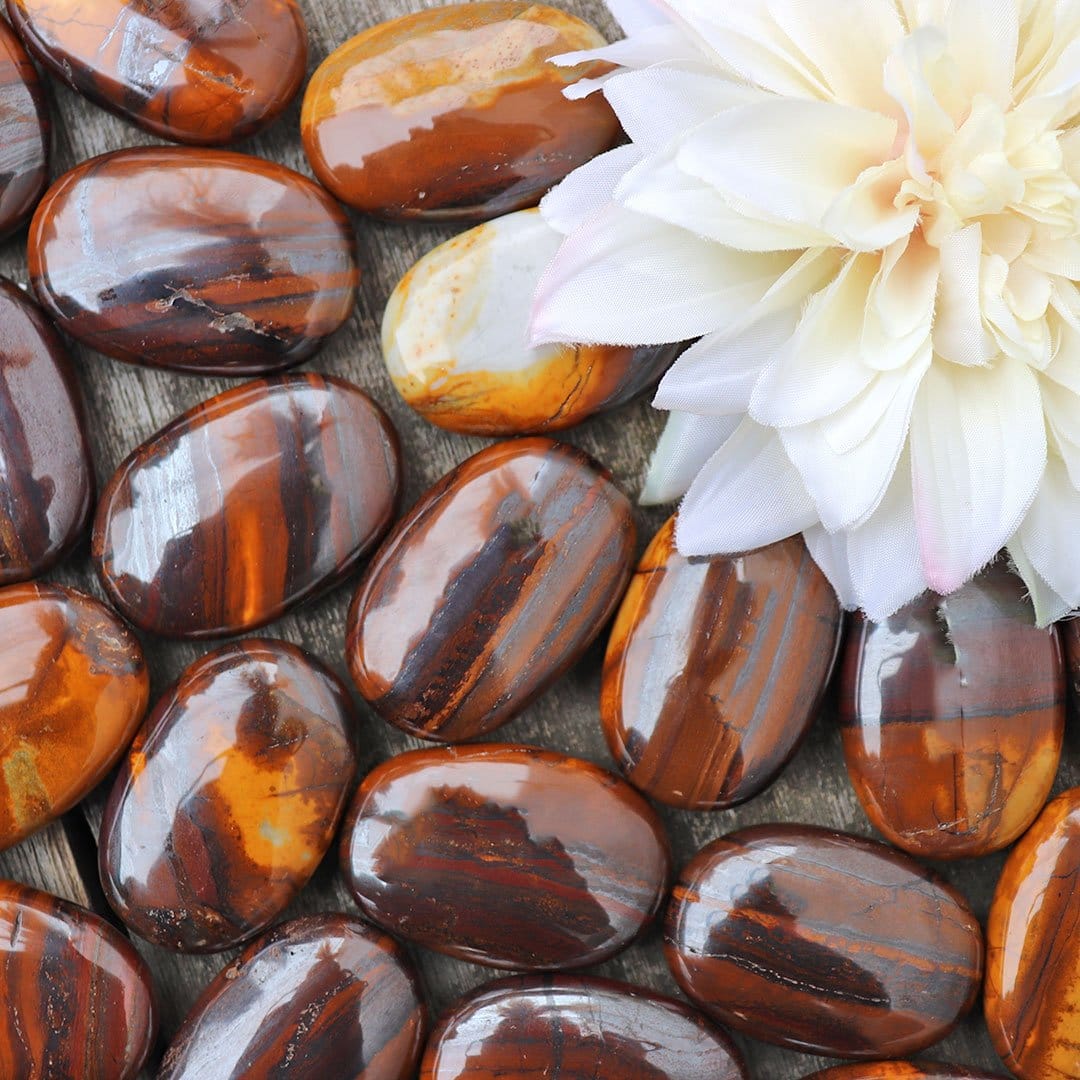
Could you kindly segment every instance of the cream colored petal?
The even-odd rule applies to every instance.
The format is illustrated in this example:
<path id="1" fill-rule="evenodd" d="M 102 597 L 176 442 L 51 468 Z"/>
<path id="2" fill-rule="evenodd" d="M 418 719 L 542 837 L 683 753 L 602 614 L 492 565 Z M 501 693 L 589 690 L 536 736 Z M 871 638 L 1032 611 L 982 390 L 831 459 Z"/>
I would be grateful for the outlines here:
<path id="1" fill-rule="evenodd" d="M 980 225 L 976 223 L 946 238 L 940 248 L 940 279 L 936 321 L 933 332 L 935 353 L 952 363 L 967 366 L 986 366 L 996 353 L 995 345 L 983 321 L 982 302 L 982 235 Z"/>
<path id="2" fill-rule="evenodd" d="M 827 210 L 823 219 L 823 228 L 837 241 L 850 250 L 864 252 L 880 251 L 909 236 L 919 220 L 920 206 L 913 200 L 903 200 L 900 188 L 909 175 L 907 164 L 901 158 L 888 163 L 865 170 L 851 186 L 839 194 Z"/>
<path id="3" fill-rule="evenodd" d="M 1076 539 L 1080 532 L 1080 492 L 1074 486 L 1062 461 L 1052 455 L 1048 461 L 1037 495 L 1019 530 L 1019 538 L 1023 553 L 1033 570 L 1052 591 L 1068 603 L 1070 609 L 1080 607 L 1080 560 L 1076 556 Z"/>
<path id="4" fill-rule="evenodd" d="M 672 412 L 652 456 L 640 498 L 642 505 L 659 505 L 675 501 L 683 496 L 704 465 L 724 444 L 741 423 L 740 417 L 723 417 L 699 416 L 684 412 Z"/>
<path id="5" fill-rule="evenodd" d="M 923 379 L 911 422 L 912 473 L 917 527 L 927 580 L 936 591 L 947 594 L 960 587 L 993 558 L 1017 530 L 1035 495 L 1046 462 L 1047 448 L 1041 397 L 1035 375 L 1024 364 L 1000 357 L 990 369 L 934 363 Z"/>
<path id="6" fill-rule="evenodd" d="M 627 144 L 600 155 L 571 173 L 544 197 L 539 207 L 546 221 L 559 232 L 568 235 L 582 226 L 611 202 L 615 188 L 629 170 L 640 162 L 642 153 L 632 144 Z"/>

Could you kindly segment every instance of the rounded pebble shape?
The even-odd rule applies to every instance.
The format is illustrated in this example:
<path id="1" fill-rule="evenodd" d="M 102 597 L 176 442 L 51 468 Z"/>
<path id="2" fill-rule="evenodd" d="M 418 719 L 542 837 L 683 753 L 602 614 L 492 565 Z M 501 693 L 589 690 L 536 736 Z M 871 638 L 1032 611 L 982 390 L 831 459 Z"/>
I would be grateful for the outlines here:
<path id="1" fill-rule="evenodd" d="M 483 986 L 452 1007 L 432 1035 L 421 1067 L 420 1080 L 578 1080 L 746 1080 L 746 1075 L 738 1051 L 727 1036 L 686 1005 L 643 988 L 592 978 L 565 976 L 511 978 Z"/>
<path id="2" fill-rule="evenodd" d="M 422 496 L 371 560 L 349 613 L 347 655 L 351 675 L 362 695 L 382 717 L 414 736 L 434 741 L 457 742 L 489 734 L 520 712 L 581 658 L 613 613 L 629 576 L 636 538 L 630 503 L 601 467 L 581 451 L 540 437 L 494 444 L 461 464 Z"/>
<path id="3" fill-rule="evenodd" d="M 327 1080 L 350 1077 L 366 1080 L 413 1080 L 422 1049 L 427 1021 L 417 979 L 399 944 L 357 919 L 339 914 L 319 914 L 281 924 L 248 947 L 241 956 L 217 975 L 191 1010 L 167 1051 L 156 1080 Z"/>
<path id="4" fill-rule="evenodd" d="M 4 20 L 0 17 L 0 147 L 4 148 L 0 162 L 0 241 L 19 228 L 28 218 L 48 185 L 51 142 L 51 124 L 45 96 L 39 77 L 21 42 Z"/>
<path id="5" fill-rule="evenodd" d="M 1021 1080 L 1063 1080 L 1080 1077 L 1080 908 L 1080 788 L 1074 788 L 1054 799 L 1009 855 L 996 888 L 987 923 L 987 967 L 983 1010 L 993 1045 L 1011 1072 Z"/>
<path id="6" fill-rule="evenodd" d="M 665 947 L 669 966 L 687 996 L 710 1015 L 760 1040 L 804 1052 L 847 1058 L 902 1057 L 924 1049 L 947 1035 L 975 1002 L 982 974 L 983 948 L 979 923 L 960 894 L 909 857 L 876 842 L 810 826 L 766 825 L 735 832 L 706 846 L 682 872 L 667 913 Z"/>
<path id="7" fill-rule="evenodd" d="M 981 856 L 1007 847 L 1030 826 L 1046 803 L 1059 767 L 1065 722 L 1065 675 L 1062 651 L 1056 628 L 1038 629 L 1025 584 L 1000 562 L 947 598 L 928 593 L 879 625 L 857 615 L 848 634 L 840 684 L 842 742 L 851 781 L 871 823 L 893 844 L 919 857 L 949 859 Z"/>
<path id="8" fill-rule="evenodd" d="M 0 894 L 0 1076 L 22 1080 L 134 1080 L 152 1049 L 157 1023 L 151 976 L 146 964 L 123 935 L 98 916 L 73 903 L 10 881 L 1 881 Z"/>
<path id="9" fill-rule="evenodd" d="M 382 324 L 383 355 L 393 383 L 405 402 L 425 419 L 442 428 L 459 433 L 502 436 L 556 431 L 577 425 L 590 416 L 625 404 L 656 383 L 674 360 L 681 346 L 639 347 L 552 344 L 530 349 L 526 335 L 533 299 L 542 275 L 565 238 L 544 221 L 538 210 L 524 210 L 478 226 L 447 241 L 419 260 L 398 284 L 387 305 Z"/>
<path id="10" fill-rule="evenodd" d="M 1073 711 L 1080 716 L 1080 618 L 1066 618 L 1056 624 L 1065 654 L 1068 695 Z"/>
<path id="11" fill-rule="evenodd" d="M 888 1061 L 837 1066 L 814 1073 L 804 1080 L 999 1080 L 994 1075 L 983 1072 L 975 1072 L 961 1066 L 931 1062 Z"/>
<path id="12" fill-rule="evenodd" d="M 589 762 L 530 747 L 493 744 L 429 749 L 402 754 L 378 766 L 364 779 L 353 801 L 341 843 L 343 876 L 366 917 L 399 937 L 458 958 L 493 967 L 535 971 L 568 969 L 599 963 L 625 948 L 655 916 L 666 894 L 671 860 L 663 827 L 652 808 L 629 785 Z"/>
<path id="13" fill-rule="evenodd" d="M 9 17 L 30 50 L 52 75 L 100 106 L 167 140 L 200 145 L 219 145 L 243 139 L 264 128 L 283 111 L 302 85 L 307 59 L 307 28 L 295 0 L 24 0 L 6 0 Z"/>
<path id="14" fill-rule="evenodd" d="M 306 884 L 332 843 L 355 771 L 353 732 L 355 720 L 347 693 L 333 673 L 294 646 L 274 640 L 250 640 L 228 645 L 194 662 L 160 701 L 135 740 L 115 782 L 104 814 L 99 841 L 101 881 L 108 901 L 130 929 L 158 945 L 184 952 L 214 952 L 234 946 L 265 929 Z"/>
<path id="15" fill-rule="evenodd" d="M 91 348 L 121 361 L 201 374 L 244 375 L 280 370 L 310 359 L 353 312 L 359 278 L 352 231 L 340 207 L 314 182 L 276 163 L 227 151 L 153 147 L 115 151 L 81 164 L 57 180 L 39 204 L 27 236 L 31 281 L 45 309 L 64 331 Z"/>
<path id="16" fill-rule="evenodd" d="M 687 559 L 676 551 L 674 517 L 661 528 L 643 556 L 614 623 L 605 659 L 600 714 L 610 752 L 626 777 L 652 799 L 684 809 L 718 810 L 749 800 L 770 785 L 797 750 L 815 717 L 839 648 L 842 614 L 834 592 L 798 537 L 741 556 Z"/>
<path id="17" fill-rule="evenodd" d="M 11 846 L 72 808 L 107 775 L 137 731 L 149 701 L 149 678 L 141 647 L 132 632 L 106 607 L 93 598 L 59 585 L 29 583 L 0 588 L 0 849 Z"/>
<path id="18" fill-rule="evenodd" d="M 537 204 L 543 194 L 569 173 L 613 145 L 620 125 L 601 93 L 570 102 L 562 92 L 579 78 L 600 76 L 611 66 L 595 61 L 564 69 L 547 62 L 551 56 L 603 46 L 607 42 L 593 27 L 574 16 L 543 4 L 481 0 L 421 11 L 373 26 L 336 49 L 316 70 L 305 93 L 300 124 L 304 147 L 314 173 L 340 200 L 360 210 L 388 219 L 412 218 L 435 221 L 479 221 Z"/>
<path id="19" fill-rule="evenodd" d="M 401 486 L 400 455 L 395 431 L 382 410 L 360 389 L 341 379 L 310 373 L 251 382 L 225 392 L 184 413 L 132 453 L 119 467 L 101 497 L 94 525 L 92 552 L 101 580 L 114 605 L 135 625 L 166 637 L 200 638 L 238 634 L 264 624 L 343 579 L 386 530 L 394 516 Z"/>
<path id="20" fill-rule="evenodd" d="M 0 586 L 35 578 L 54 566 L 80 539 L 87 528 L 93 506 L 95 479 L 86 429 L 82 393 L 61 340 L 38 307 L 12 283 L 0 277 Z"/>

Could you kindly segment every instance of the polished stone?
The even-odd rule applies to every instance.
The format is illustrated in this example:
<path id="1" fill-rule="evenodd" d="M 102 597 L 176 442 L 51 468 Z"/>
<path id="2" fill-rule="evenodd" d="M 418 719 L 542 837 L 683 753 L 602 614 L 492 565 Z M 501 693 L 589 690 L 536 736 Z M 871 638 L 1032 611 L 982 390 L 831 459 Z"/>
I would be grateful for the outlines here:
<path id="1" fill-rule="evenodd" d="M 886 1061 L 882 1062 L 842 1065 L 814 1073 L 803 1080 L 1000 1080 L 994 1074 L 973 1071 L 961 1066 L 932 1062 Z"/>
<path id="2" fill-rule="evenodd" d="M 35 578 L 56 564 L 81 538 L 88 525 L 92 508 L 95 484 L 81 391 L 61 340 L 38 307 L 12 283 L 0 277 L 0 586 Z"/>
<path id="3" fill-rule="evenodd" d="M 666 893 L 671 859 L 661 823 L 647 803 L 628 785 L 589 762 L 534 748 L 504 744 L 418 750 L 386 761 L 367 776 L 354 798 L 342 842 L 342 867 L 347 882 L 365 916 L 397 936 L 451 956 L 494 967 L 528 970 L 558 970 L 596 964 L 625 948 L 655 916 Z"/>
<path id="4" fill-rule="evenodd" d="M 544 193 L 567 174 L 613 145 L 619 125 L 602 94 L 571 102 L 562 95 L 569 83 L 610 70 L 596 61 L 564 69 L 547 63 L 549 57 L 605 44 L 596 30 L 576 17 L 546 5 L 514 0 L 482 0 L 421 11 L 371 27 L 338 48 L 316 70 L 305 94 L 301 122 L 305 150 L 316 176 L 343 202 L 380 217 L 437 220 L 484 220 L 536 204 Z"/>
<path id="5" fill-rule="evenodd" d="M 0 849 L 9 847 L 72 808 L 104 778 L 131 741 L 145 713 L 149 694 L 149 676 L 138 640 L 110 610 L 91 597 L 57 585 L 30 583 L 0 588 Z"/>
<path id="6" fill-rule="evenodd" d="M 394 516 L 402 479 L 397 438 L 386 415 L 365 393 L 344 380 L 312 374 L 280 376 L 241 385 L 189 410 L 136 450 L 119 468 L 102 495 L 94 525 L 92 552 L 105 589 L 124 616 L 145 630 L 173 637 L 211 637 L 240 633 L 264 624 L 343 579 L 381 536 Z"/>
<path id="7" fill-rule="evenodd" d="M 421 1068 L 420 1080 L 552 1080 L 745 1080 L 746 1076 L 738 1051 L 726 1035 L 686 1005 L 643 988 L 595 978 L 556 976 L 511 978 L 482 986 L 452 1007 L 432 1035 Z"/>
<path id="8" fill-rule="evenodd" d="M 52 75 L 99 105 L 167 140 L 203 145 L 218 145 L 242 139 L 259 131 L 280 114 L 300 88 L 307 62 L 307 29 L 296 0 L 28 0 L 6 0 L 9 17 L 31 51 Z"/>
<path id="9" fill-rule="evenodd" d="M 123 361 L 204 374 L 243 375 L 282 369 L 310 359 L 353 312 L 358 279 L 352 230 L 339 206 L 316 184 L 289 169 L 263 159 L 223 151 L 152 147 L 119 151 L 86 161 L 57 180 L 39 204 L 28 235 L 28 260 L 33 285 L 45 309 L 66 333 L 93 349 Z"/>
<path id="10" fill-rule="evenodd" d="M 234 946 L 266 928 L 306 884 L 332 842 L 355 770 L 352 710 L 346 690 L 330 671 L 292 645 L 273 640 L 249 640 L 224 647 L 194 662 L 158 704 L 134 742 L 118 776 L 104 813 L 99 842 L 101 878 L 107 899 L 129 928 L 154 943 L 178 951 L 212 952 Z"/>
<path id="11" fill-rule="evenodd" d="M 353 1077 L 365 1080 L 414 1080 L 426 1028 L 426 1010 L 410 963 L 397 943 L 357 919 L 338 914 L 320 914 L 281 924 L 250 946 L 210 983 L 176 1034 L 157 1075 L 157 1080 L 334 1080 Z"/>
<path id="12" fill-rule="evenodd" d="M 48 109 L 41 82 L 26 51 L 7 23 L 0 17 L 0 164 L 0 240 L 4 239 L 25 222 L 48 185 L 51 129 Z"/>
<path id="13" fill-rule="evenodd" d="M 691 1000 L 715 1018 L 755 1038 L 804 1052 L 851 1058 L 902 1057 L 920 1051 L 944 1037 L 968 1011 L 977 997 L 982 973 L 983 947 L 979 923 L 960 894 L 907 856 L 873 841 L 809 826 L 765 825 L 737 831 L 708 845 L 683 869 L 666 916 L 665 944 L 668 961 L 678 983 Z"/>
<path id="14" fill-rule="evenodd" d="M 128 941 L 104 920 L 75 904 L 7 880 L 0 882 L 0 1076 L 18 1080 L 135 1080 L 151 1050 L 157 1025 L 150 971 Z"/>
<path id="15" fill-rule="evenodd" d="M 423 495 L 369 564 L 350 610 L 347 660 L 359 692 L 382 717 L 413 735 L 434 741 L 455 742 L 486 735 L 512 718 L 579 660 L 615 609 L 629 574 L 636 537 L 629 501 L 596 463 L 580 450 L 539 437 L 495 444 L 464 462 Z"/>
<path id="16" fill-rule="evenodd" d="M 1065 723 L 1065 673 L 1058 631 L 1038 629 L 1025 584 L 1000 562 L 945 599 L 929 593 L 879 625 L 857 616 L 848 635 L 840 683 L 842 743 L 851 780 L 868 817 L 886 839 L 913 854 L 928 858 L 978 857 L 1008 846 L 1032 824 L 1047 800 L 1058 769 Z"/>
<path id="17" fill-rule="evenodd" d="M 680 346 L 630 348 L 601 345 L 548 345 L 530 349 L 526 339 L 533 298 L 543 272 L 556 253 L 563 237 L 543 221 L 538 210 L 527 210 L 496 219 L 450 239 L 419 260 L 399 283 L 386 306 L 382 327 L 383 356 L 394 385 L 406 403 L 432 424 L 461 434 L 512 435 L 556 431 L 574 426 L 592 415 L 623 405 L 654 385 L 676 357 Z"/>
<path id="18" fill-rule="evenodd" d="M 677 807 L 698 810 L 724 809 L 754 797 L 772 782 L 793 755 L 814 720 L 837 653 L 843 617 L 834 592 L 798 537 L 741 556 L 689 559 L 677 554 L 674 519 L 670 519 L 652 541 L 633 577 L 613 627 L 604 667 L 601 701 L 602 726 L 613 757 L 628 779 L 653 799 Z"/>
<path id="19" fill-rule="evenodd" d="M 1080 892 L 1080 788 L 1073 788 L 1052 801 L 1009 855 L 996 888 L 987 925 L 987 968 L 983 1007 L 992 1042 L 1010 1071 L 1021 1080 L 1071 1080 L 1080 1077 Z"/>

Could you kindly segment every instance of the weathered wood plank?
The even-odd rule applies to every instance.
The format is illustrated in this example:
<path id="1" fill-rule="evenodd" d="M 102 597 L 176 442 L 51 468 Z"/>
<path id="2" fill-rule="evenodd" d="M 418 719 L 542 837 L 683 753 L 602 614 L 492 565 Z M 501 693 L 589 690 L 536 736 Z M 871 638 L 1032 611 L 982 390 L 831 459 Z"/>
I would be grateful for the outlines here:
<path id="1" fill-rule="evenodd" d="M 361 298 L 352 320 L 310 367 L 345 376 L 368 388 L 389 412 L 401 433 L 408 473 L 407 504 L 450 467 L 483 445 L 484 441 L 448 435 L 419 421 L 397 398 L 383 370 L 378 344 L 378 325 L 387 295 L 414 260 L 452 230 L 377 225 L 354 216 L 364 269 Z M 847 781 L 829 705 L 791 768 L 770 791 L 742 809 L 717 815 L 664 812 L 679 862 L 684 862 L 700 845 L 738 825 L 774 821 L 811 822 L 867 834 L 871 832 Z M 103 481 L 127 452 L 179 412 L 231 384 L 228 380 L 194 378 L 126 366 L 75 348 L 92 418 L 91 431 L 99 476 Z M 509 740 L 535 743 L 610 764 L 600 732 L 597 708 L 601 646 L 595 647 L 580 666 L 499 735 Z M 0 856 L 0 873 L 88 904 L 101 903 L 89 859 L 74 850 L 61 823 Z M 566 436 L 606 463 L 626 490 L 635 491 L 662 420 L 643 403 L 594 421 Z M 102 151 L 155 141 L 60 88 L 53 88 L 57 119 L 57 172 Z M 347 37 L 376 21 L 435 4 L 434 0 L 303 0 L 312 34 L 311 68 Z M 343 675 L 344 618 L 352 587 L 346 586 L 264 631 L 307 647 Z M 139 943 L 154 971 L 163 1006 L 163 1031 L 167 1038 L 210 977 L 229 957 L 182 957 Z M 443 1009 L 459 994 L 491 977 L 491 972 L 431 954 L 417 954 L 435 1010 Z M 675 992 L 655 933 L 601 969 L 606 974 Z M 240 148 L 308 172 L 297 135 L 299 107 L 294 105 L 274 128 Z M 997 1063 L 980 1019 L 975 1016 L 933 1053 L 937 1057 L 987 1067 Z M 292 911 L 349 910 L 352 904 L 339 878 L 334 850 Z M 358 706 L 362 769 L 415 743 Z M 756 1076 L 792 1080 L 822 1066 L 819 1060 L 747 1042 Z M 983 917 L 1002 859 L 947 866 L 945 876 L 963 889 Z M 204 647 L 146 640 L 157 696 Z M 53 577 L 101 595 L 83 550 Z M 0 247 L 0 273 L 25 282 L 25 236 Z M 562 6 L 589 17 L 611 36 L 615 31 L 599 0 L 566 0 Z M 1059 789 L 1080 781 L 1075 733 L 1071 736 Z M 104 797 L 103 789 L 87 800 L 82 813 L 96 836 Z M 663 519 L 664 513 L 638 511 L 642 547 Z"/>

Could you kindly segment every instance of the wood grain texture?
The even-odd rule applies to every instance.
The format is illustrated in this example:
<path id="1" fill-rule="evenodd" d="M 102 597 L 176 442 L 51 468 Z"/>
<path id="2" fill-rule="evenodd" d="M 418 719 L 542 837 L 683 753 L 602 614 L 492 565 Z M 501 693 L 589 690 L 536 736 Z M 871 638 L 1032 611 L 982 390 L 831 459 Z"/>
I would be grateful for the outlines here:
<path id="1" fill-rule="evenodd" d="M 422 422 L 399 398 L 386 375 L 378 338 L 382 311 L 393 288 L 417 258 L 458 231 L 453 228 L 384 225 L 350 216 L 364 251 L 359 303 L 349 322 L 309 368 L 341 375 L 367 388 L 390 413 L 402 437 L 407 476 L 405 507 L 452 467 L 486 444 L 483 439 L 446 434 Z M 809 822 L 869 835 L 873 834 L 847 779 L 831 699 L 792 764 L 767 792 L 739 809 L 712 814 L 661 810 L 681 866 L 702 845 L 735 828 L 772 821 Z M 127 366 L 109 361 L 80 347 L 75 349 L 89 406 L 98 477 L 104 481 L 131 450 L 179 413 L 234 383 Z M 500 733 L 500 739 L 534 743 L 612 766 L 598 722 L 603 640 L 592 647 L 585 660 Z M 0 873 L 81 902 L 102 903 L 92 851 L 86 853 L 87 830 L 74 814 L 0 856 Z M 628 492 L 635 495 L 664 418 L 643 403 L 593 420 L 563 436 L 599 458 Z M 57 121 L 56 168 L 62 170 L 99 153 L 155 141 L 53 84 Z M 311 32 L 309 71 L 349 37 L 373 23 L 438 4 L 424 0 L 300 0 Z M 344 659 L 345 616 L 354 581 L 321 600 L 285 617 L 264 632 L 305 646 L 347 678 Z M 224 957 L 183 957 L 137 941 L 158 982 L 165 1041 L 175 1033 L 184 1014 L 225 961 Z M 493 977 L 491 971 L 430 953 L 418 955 L 433 1008 L 441 1012 L 456 997 Z M 599 974 L 676 993 L 655 932 L 599 969 Z M 955 1033 L 927 1055 L 935 1060 L 959 1062 L 990 1073 L 1003 1071 L 977 1012 Z M 335 852 L 290 908 L 289 914 L 356 910 L 339 876 Z M 823 1061 L 762 1044 L 745 1042 L 751 1074 L 770 1080 L 797 1080 L 822 1068 Z M 274 128 L 240 147 L 308 173 L 298 135 L 299 107 L 294 103 Z M 983 919 L 1004 857 L 949 863 L 940 872 L 966 893 Z M 392 753 L 421 745 L 378 719 L 361 705 L 360 775 Z M 148 642 L 155 698 L 206 648 L 197 644 Z M 27 281 L 24 234 L 0 246 L 0 271 L 23 284 Z M 1069 730 L 1057 790 L 1080 783 L 1080 726 Z M 100 593 L 86 557 L 81 552 L 49 576 Z M 600 0 L 559 0 L 564 8 L 591 20 L 610 38 L 617 33 Z M 671 511 L 635 509 L 641 550 Z M 82 806 L 90 830 L 98 829 L 103 794 Z"/>

